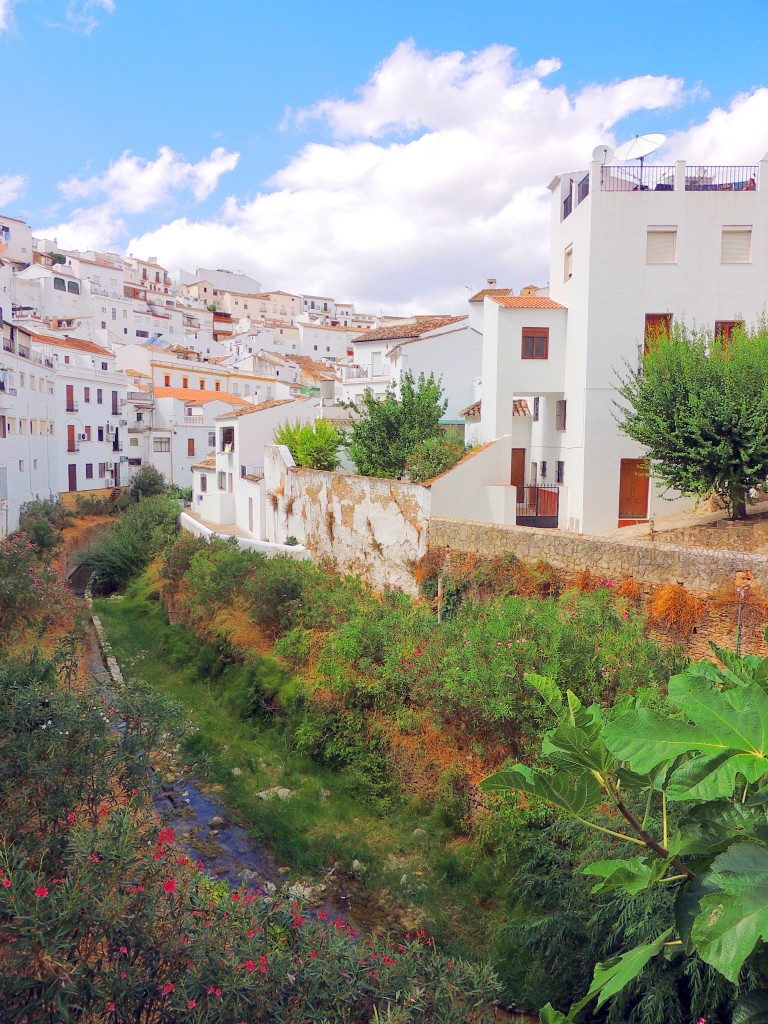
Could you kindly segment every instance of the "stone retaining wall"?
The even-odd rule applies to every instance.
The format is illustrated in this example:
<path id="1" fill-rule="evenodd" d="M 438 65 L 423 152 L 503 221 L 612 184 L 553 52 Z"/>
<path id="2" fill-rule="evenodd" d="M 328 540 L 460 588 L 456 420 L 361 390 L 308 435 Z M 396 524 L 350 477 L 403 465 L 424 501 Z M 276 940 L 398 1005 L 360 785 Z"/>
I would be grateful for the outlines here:
<path id="1" fill-rule="evenodd" d="M 733 522 L 726 520 L 717 525 L 689 527 L 667 531 L 660 531 L 654 535 L 654 543 L 692 546 L 768 555 L 768 522 Z"/>
<path id="2" fill-rule="evenodd" d="M 555 530 L 495 525 L 445 517 L 431 517 L 429 525 L 429 548 L 449 547 L 456 552 L 473 552 L 490 557 L 498 557 L 509 551 L 525 562 L 545 561 L 562 570 L 573 571 L 587 569 L 598 575 L 617 578 L 632 575 L 640 582 L 658 584 L 679 581 L 691 590 L 704 593 L 716 590 L 740 571 L 751 571 L 759 587 L 768 588 L 768 556 L 699 546 L 676 545 L 648 540 L 587 536 Z"/>

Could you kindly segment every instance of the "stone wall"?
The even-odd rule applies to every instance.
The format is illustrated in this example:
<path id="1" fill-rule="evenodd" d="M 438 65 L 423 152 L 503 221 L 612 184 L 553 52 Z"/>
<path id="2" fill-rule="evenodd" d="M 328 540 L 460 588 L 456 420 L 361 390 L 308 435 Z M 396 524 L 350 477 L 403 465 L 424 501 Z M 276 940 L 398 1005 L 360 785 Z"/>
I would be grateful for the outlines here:
<path id="1" fill-rule="evenodd" d="M 301 468 L 296 466 L 285 446 L 265 446 L 265 482 L 267 491 L 266 530 L 269 541 L 293 535 L 311 551 L 313 558 L 329 557 L 335 560 L 343 571 L 359 574 L 376 587 L 395 586 L 415 595 L 418 589 L 412 574 L 415 562 L 426 553 L 426 540 L 430 509 L 430 490 L 413 483 Z"/>
<path id="2" fill-rule="evenodd" d="M 494 525 L 444 517 L 432 517 L 429 526 L 429 547 L 434 548 L 449 547 L 456 552 L 475 552 L 492 558 L 510 552 L 526 562 L 546 561 L 561 570 L 578 571 L 586 568 L 598 575 L 617 578 L 630 574 L 640 582 L 658 584 L 679 581 L 691 590 L 704 593 L 716 590 L 726 581 L 733 579 L 736 571 L 752 571 L 758 586 L 768 588 L 768 556 L 757 554 L 696 546 L 678 545 L 647 540 L 587 536 L 556 530 Z"/>
<path id="3" fill-rule="evenodd" d="M 758 522 L 721 520 L 716 524 L 689 527 L 667 531 L 660 531 L 654 535 L 654 543 L 680 545 L 686 545 L 768 555 L 768 522 L 762 521 Z"/>

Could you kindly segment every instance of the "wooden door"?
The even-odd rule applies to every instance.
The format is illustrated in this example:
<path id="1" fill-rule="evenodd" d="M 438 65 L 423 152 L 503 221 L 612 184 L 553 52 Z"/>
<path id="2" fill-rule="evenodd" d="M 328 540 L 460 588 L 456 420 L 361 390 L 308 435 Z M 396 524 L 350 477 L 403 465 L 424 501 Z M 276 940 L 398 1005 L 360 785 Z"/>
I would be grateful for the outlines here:
<path id="1" fill-rule="evenodd" d="M 75 426 L 72 424 L 67 424 L 67 448 L 68 452 L 73 452 L 77 451 L 75 431 Z"/>
<path id="2" fill-rule="evenodd" d="M 66 411 L 70 412 L 75 411 L 74 392 L 74 386 L 67 383 L 66 388 Z"/>
<path id="3" fill-rule="evenodd" d="M 620 466 L 620 480 L 618 520 L 644 520 L 648 518 L 649 468 L 648 459 L 622 459 Z"/>
<path id="4" fill-rule="evenodd" d="M 120 487 L 120 465 L 119 461 L 115 461 L 113 469 L 114 483 L 114 487 Z"/>
<path id="5" fill-rule="evenodd" d="M 520 503 L 524 501 L 525 470 L 526 462 L 526 450 L 523 448 L 513 448 L 511 451 L 511 465 L 510 484 L 517 487 L 516 501 Z"/>
<path id="6" fill-rule="evenodd" d="M 68 491 L 77 491 L 77 468 L 76 464 L 68 464 Z"/>

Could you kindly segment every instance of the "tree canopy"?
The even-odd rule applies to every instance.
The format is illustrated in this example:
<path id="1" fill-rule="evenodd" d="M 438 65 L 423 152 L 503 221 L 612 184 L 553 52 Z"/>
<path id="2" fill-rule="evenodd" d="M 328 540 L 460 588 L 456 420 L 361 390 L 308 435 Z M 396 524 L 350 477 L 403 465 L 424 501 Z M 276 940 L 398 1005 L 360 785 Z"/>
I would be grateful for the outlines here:
<path id="1" fill-rule="evenodd" d="M 344 441 L 344 433 L 334 425 L 326 420 L 320 419 L 308 424 L 298 419 L 292 423 L 288 422 L 275 429 L 273 436 L 275 443 L 285 445 L 290 451 L 297 465 L 308 468 L 323 470 L 336 470 L 340 464 L 338 453 Z"/>
<path id="2" fill-rule="evenodd" d="M 736 329 L 727 342 L 675 328 L 671 336 L 660 336 L 644 357 L 641 374 L 630 373 L 620 381 L 619 393 L 626 404 L 620 407 L 619 425 L 623 432 L 647 448 L 653 475 L 664 484 L 688 495 L 719 494 L 736 518 L 744 518 L 749 489 L 764 484 L 768 473 L 768 334 L 764 328 L 752 336 Z"/>
<path id="3" fill-rule="evenodd" d="M 399 478 L 404 475 L 408 459 L 423 441 L 438 436 L 440 420 L 447 407 L 440 381 L 431 374 L 427 378 L 422 372 L 416 381 L 409 370 L 400 377 L 399 388 L 391 381 L 383 398 L 376 398 L 370 389 L 366 390 L 359 404 L 351 406 L 361 417 L 351 428 L 347 446 L 350 457 L 360 474 L 380 477 Z"/>

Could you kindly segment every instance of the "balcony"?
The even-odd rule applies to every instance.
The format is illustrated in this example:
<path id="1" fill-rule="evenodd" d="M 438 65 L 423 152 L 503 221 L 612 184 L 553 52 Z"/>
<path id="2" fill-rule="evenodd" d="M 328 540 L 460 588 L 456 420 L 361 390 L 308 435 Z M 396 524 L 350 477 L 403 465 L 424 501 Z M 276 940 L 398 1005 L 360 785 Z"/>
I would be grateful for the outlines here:
<path id="1" fill-rule="evenodd" d="M 16 351 L 15 342 L 9 338 L 3 337 L 3 350 L 10 353 L 15 353 Z"/>
<path id="2" fill-rule="evenodd" d="M 758 170 L 757 165 L 734 165 L 730 166 L 690 165 L 681 162 L 676 165 L 631 166 L 627 165 L 605 165 L 601 170 L 601 191 L 620 192 L 652 191 L 721 192 L 748 192 L 757 190 Z"/>
<path id="3" fill-rule="evenodd" d="M 240 466 L 241 471 L 240 475 L 242 479 L 259 480 L 264 478 L 264 470 L 263 466 Z"/>
<path id="4" fill-rule="evenodd" d="M 77 413 L 79 410 L 79 405 L 77 401 L 72 400 L 68 400 L 65 407 L 65 411 L 69 413 Z"/>
<path id="5" fill-rule="evenodd" d="M 204 416 L 200 415 L 193 415 L 189 416 L 184 416 L 184 425 L 189 426 L 200 426 L 204 425 L 205 421 Z"/>
<path id="6" fill-rule="evenodd" d="M 67 453 L 76 453 L 80 451 L 80 446 L 79 442 L 75 441 L 68 441 L 67 446 Z"/>
<path id="7" fill-rule="evenodd" d="M 341 367 L 342 381 L 349 381 L 378 380 L 388 380 L 390 376 L 390 370 L 389 366 L 374 364 L 364 367 Z"/>

